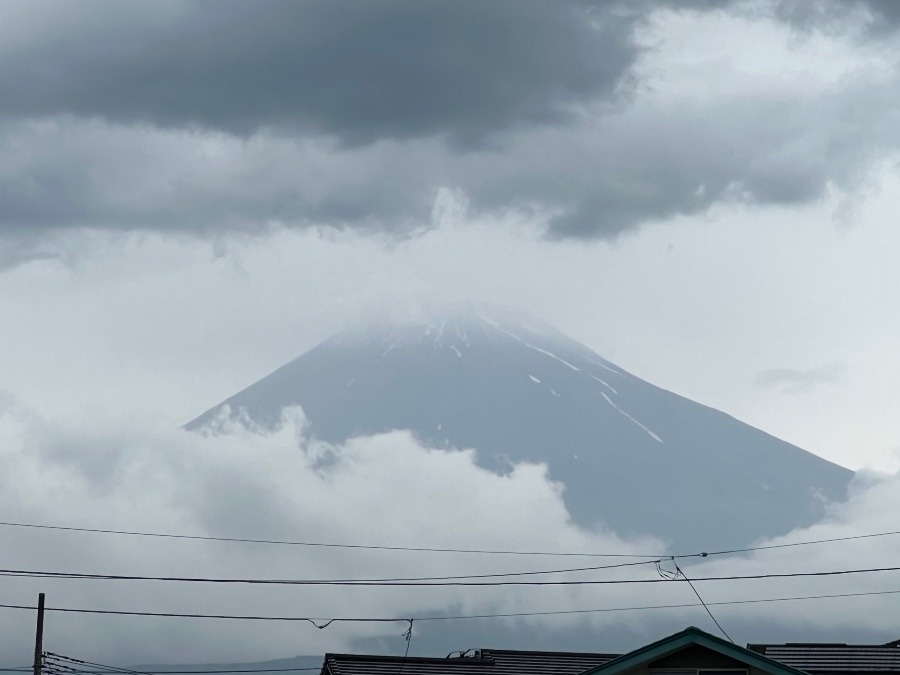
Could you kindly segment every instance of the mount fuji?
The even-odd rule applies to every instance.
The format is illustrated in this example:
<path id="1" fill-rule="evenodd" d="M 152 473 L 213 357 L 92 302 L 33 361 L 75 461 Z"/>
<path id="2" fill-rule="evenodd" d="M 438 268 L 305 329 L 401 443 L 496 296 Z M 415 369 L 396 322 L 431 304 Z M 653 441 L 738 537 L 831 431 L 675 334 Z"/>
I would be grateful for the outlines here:
<path id="1" fill-rule="evenodd" d="M 339 333 L 188 423 L 188 430 L 211 430 L 223 415 L 239 416 L 263 427 L 276 427 L 286 406 L 301 405 L 308 421 L 310 435 L 335 444 L 356 436 L 406 428 L 432 447 L 476 448 L 479 465 L 501 474 L 519 461 L 546 462 L 551 478 L 565 485 L 564 500 L 573 520 L 584 527 L 607 526 L 623 536 L 649 534 L 664 540 L 677 552 L 739 547 L 818 521 L 827 503 L 845 499 L 852 472 L 719 412 L 644 381 L 543 322 L 498 308 L 477 306 L 421 321 L 368 324 Z"/>

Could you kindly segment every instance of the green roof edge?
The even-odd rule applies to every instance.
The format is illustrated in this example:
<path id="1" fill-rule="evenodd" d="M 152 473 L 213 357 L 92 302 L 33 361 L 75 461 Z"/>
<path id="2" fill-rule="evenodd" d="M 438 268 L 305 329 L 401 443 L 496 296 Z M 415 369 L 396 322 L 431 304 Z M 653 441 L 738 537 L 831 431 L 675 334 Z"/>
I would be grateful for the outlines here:
<path id="1" fill-rule="evenodd" d="M 698 628 L 691 626 L 677 633 L 622 655 L 606 663 L 586 671 L 581 675 L 615 675 L 693 644 L 702 646 L 744 662 L 774 675 L 809 675 L 803 671 L 791 667 L 743 647 L 737 645 L 710 634 Z"/>

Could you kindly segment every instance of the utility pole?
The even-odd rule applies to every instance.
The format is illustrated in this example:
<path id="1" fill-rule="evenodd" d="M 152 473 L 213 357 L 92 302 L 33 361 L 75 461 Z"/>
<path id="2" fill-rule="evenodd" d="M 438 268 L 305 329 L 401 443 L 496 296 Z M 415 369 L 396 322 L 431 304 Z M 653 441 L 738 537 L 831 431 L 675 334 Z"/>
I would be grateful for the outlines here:
<path id="1" fill-rule="evenodd" d="M 42 675 L 42 663 L 43 647 L 42 649 L 43 633 L 44 615 L 45 597 L 45 593 L 39 593 L 38 608 L 36 631 L 35 646 L 33 668 L 33 675 Z"/>

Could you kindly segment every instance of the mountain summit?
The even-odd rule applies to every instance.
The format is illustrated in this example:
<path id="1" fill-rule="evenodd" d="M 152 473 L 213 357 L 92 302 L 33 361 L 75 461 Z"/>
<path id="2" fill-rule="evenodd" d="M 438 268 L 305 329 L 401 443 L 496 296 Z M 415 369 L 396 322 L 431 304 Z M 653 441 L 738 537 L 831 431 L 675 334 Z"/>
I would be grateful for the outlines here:
<path id="1" fill-rule="evenodd" d="M 480 306 L 417 322 L 372 324 L 339 333 L 185 425 L 187 429 L 207 429 L 227 408 L 267 427 L 278 424 L 283 407 L 302 405 L 312 436 L 331 442 L 397 429 L 409 429 L 428 445 L 476 448 L 479 465 L 503 473 L 516 461 L 546 462 L 552 478 L 565 484 L 564 500 L 574 521 L 586 528 L 604 524 L 622 535 L 651 534 L 669 542 L 677 552 L 739 547 L 813 523 L 822 516 L 826 502 L 844 499 L 852 472 L 710 408 L 645 382 L 546 324 L 507 310 Z"/>

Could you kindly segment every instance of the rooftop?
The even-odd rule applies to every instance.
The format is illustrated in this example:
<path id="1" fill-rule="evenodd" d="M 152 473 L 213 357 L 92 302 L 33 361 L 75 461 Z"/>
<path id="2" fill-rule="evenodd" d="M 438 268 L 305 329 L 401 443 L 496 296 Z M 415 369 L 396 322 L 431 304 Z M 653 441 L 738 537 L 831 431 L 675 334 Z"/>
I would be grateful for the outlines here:
<path id="1" fill-rule="evenodd" d="M 344 654 L 326 654 L 323 666 L 323 675 L 327 672 L 331 675 L 397 675 L 401 668 L 403 675 L 576 675 L 609 661 L 619 655 L 606 653 L 560 652 L 483 649 L 468 652 L 463 656 L 449 656 L 444 658 L 422 657 L 379 656 Z"/>
<path id="2" fill-rule="evenodd" d="M 566 652 L 486 649 L 455 652 L 443 658 L 362 655 L 354 654 L 325 654 L 321 675 L 578 675 L 614 661 L 637 655 L 660 644 L 697 633 L 704 639 L 720 642 L 728 648 L 742 650 L 692 627 L 675 635 L 622 656 L 610 653 Z M 870 645 L 852 645 L 835 643 L 748 644 L 747 649 L 787 668 L 815 675 L 900 675 L 900 639 L 886 644 Z"/>
<path id="3" fill-rule="evenodd" d="M 817 675 L 839 675 L 843 673 L 857 675 L 873 673 L 900 672 L 900 640 L 880 645 L 857 645 L 821 643 L 751 644 L 748 648 L 792 667 Z"/>

